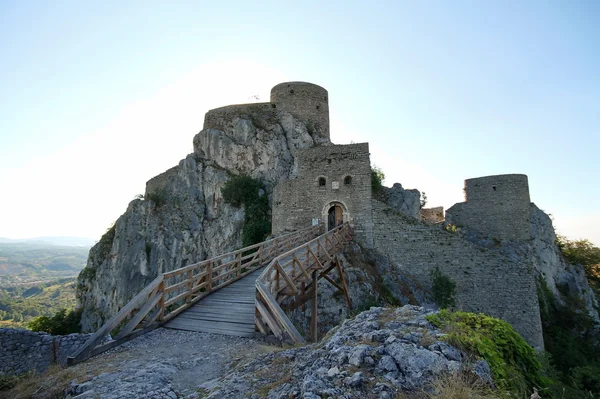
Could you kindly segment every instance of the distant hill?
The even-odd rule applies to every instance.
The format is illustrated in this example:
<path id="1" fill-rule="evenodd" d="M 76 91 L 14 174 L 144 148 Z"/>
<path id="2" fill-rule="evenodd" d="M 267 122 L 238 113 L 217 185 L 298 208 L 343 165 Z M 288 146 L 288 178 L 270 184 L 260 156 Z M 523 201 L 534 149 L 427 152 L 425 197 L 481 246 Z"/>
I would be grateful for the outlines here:
<path id="1" fill-rule="evenodd" d="M 14 286 L 77 276 L 86 263 L 90 246 L 72 246 L 52 244 L 45 240 L 39 239 L 29 240 L 12 240 L 0 242 L 0 287 Z M 53 240 L 58 243 L 77 242 L 69 239 L 60 240 Z"/>
<path id="2" fill-rule="evenodd" d="M 90 247 L 94 245 L 96 241 L 92 239 L 83 237 L 57 236 L 58 237 L 48 236 L 40 237 L 22 239 L 13 239 L 0 237 L 0 243 L 24 243 L 40 245 L 68 246 L 85 247 Z"/>

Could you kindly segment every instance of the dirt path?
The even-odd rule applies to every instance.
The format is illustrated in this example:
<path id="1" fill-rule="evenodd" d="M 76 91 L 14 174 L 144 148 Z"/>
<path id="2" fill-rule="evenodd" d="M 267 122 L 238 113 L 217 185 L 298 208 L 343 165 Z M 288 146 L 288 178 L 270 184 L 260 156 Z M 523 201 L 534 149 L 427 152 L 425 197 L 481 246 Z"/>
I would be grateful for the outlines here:
<path id="1" fill-rule="evenodd" d="M 221 376 L 231 367 L 243 359 L 250 358 L 259 353 L 271 350 L 263 342 L 253 339 L 175 330 L 160 328 L 124 344 L 113 350 L 93 358 L 78 366 L 86 373 L 75 379 L 77 384 L 72 387 L 73 397 L 110 399 L 151 398 L 170 398 L 195 397 L 199 386 Z"/>

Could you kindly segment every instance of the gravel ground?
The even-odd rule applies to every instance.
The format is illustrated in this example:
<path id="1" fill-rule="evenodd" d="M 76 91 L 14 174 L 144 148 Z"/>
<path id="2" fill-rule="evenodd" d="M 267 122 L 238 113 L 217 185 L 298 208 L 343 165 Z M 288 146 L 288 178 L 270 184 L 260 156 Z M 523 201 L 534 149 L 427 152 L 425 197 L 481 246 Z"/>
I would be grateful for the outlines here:
<path id="1" fill-rule="evenodd" d="M 211 380 L 221 377 L 228 370 L 241 361 L 272 350 L 261 341 L 252 339 L 160 328 L 86 361 L 86 368 L 91 371 L 84 377 L 72 383 L 70 390 L 71 397 L 80 399 L 87 398 L 117 399 L 144 398 L 179 398 L 189 396 L 194 397 L 200 385 L 210 386 Z"/>

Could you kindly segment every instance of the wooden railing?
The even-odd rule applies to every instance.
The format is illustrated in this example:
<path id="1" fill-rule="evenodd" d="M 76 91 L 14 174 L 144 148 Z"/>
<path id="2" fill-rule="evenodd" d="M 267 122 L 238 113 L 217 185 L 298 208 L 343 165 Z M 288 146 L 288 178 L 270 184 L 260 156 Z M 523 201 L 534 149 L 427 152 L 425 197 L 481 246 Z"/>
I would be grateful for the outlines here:
<path id="1" fill-rule="evenodd" d="M 352 230 L 347 223 L 274 258 L 256 281 L 256 301 L 255 320 L 256 328 L 264 335 L 272 333 L 281 340 L 290 339 L 296 343 L 306 342 L 287 316 L 284 310 L 291 310 L 301 305 L 313 298 L 313 323 L 316 323 L 316 284 L 319 278 L 324 278 L 345 294 L 349 305 L 351 304 L 341 266 L 337 260 L 336 253 L 341 250 L 344 244 L 352 239 Z M 338 268 L 341 286 L 326 274 L 334 268 Z M 314 330 L 316 335 L 316 324 Z"/>
<path id="2" fill-rule="evenodd" d="M 147 332 L 170 320 L 207 295 L 243 277 L 266 264 L 281 254 L 318 236 L 322 231 L 322 225 L 317 225 L 284 235 L 194 264 L 161 274 L 149 284 L 118 312 L 107 321 L 86 343 L 67 359 L 69 365 L 77 363 Z M 101 343 L 109 334 L 116 335 L 112 341 Z"/>

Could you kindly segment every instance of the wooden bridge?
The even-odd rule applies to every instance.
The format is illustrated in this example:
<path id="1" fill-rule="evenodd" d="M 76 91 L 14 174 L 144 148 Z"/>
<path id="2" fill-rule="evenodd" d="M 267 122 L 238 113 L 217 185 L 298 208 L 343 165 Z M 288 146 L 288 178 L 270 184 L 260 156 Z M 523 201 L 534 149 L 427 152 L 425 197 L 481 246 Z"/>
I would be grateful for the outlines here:
<path id="1" fill-rule="evenodd" d="M 101 327 L 93 336 L 68 359 L 68 365 L 75 364 L 161 326 L 169 328 L 251 337 L 258 331 L 263 334 L 274 334 L 278 339 L 304 343 L 304 339 L 298 332 L 285 313 L 313 300 L 313 336 L 316 340 L 316 307 L 317 283 L 320 278 L 324 278 L 345 294 L 349 305 L 351 305 L 341 265 L 336 256 L 346 242 L 352 240 L 352 231 L 347 223 L 323 234 L 323 225 L 314 226 L 159 275 Z M 338 273 L 341 285 L 334 281 L 328 274 L 335 269 Z M 102 342 L 109 333 L 115 338 L 107 342 Z"/>

